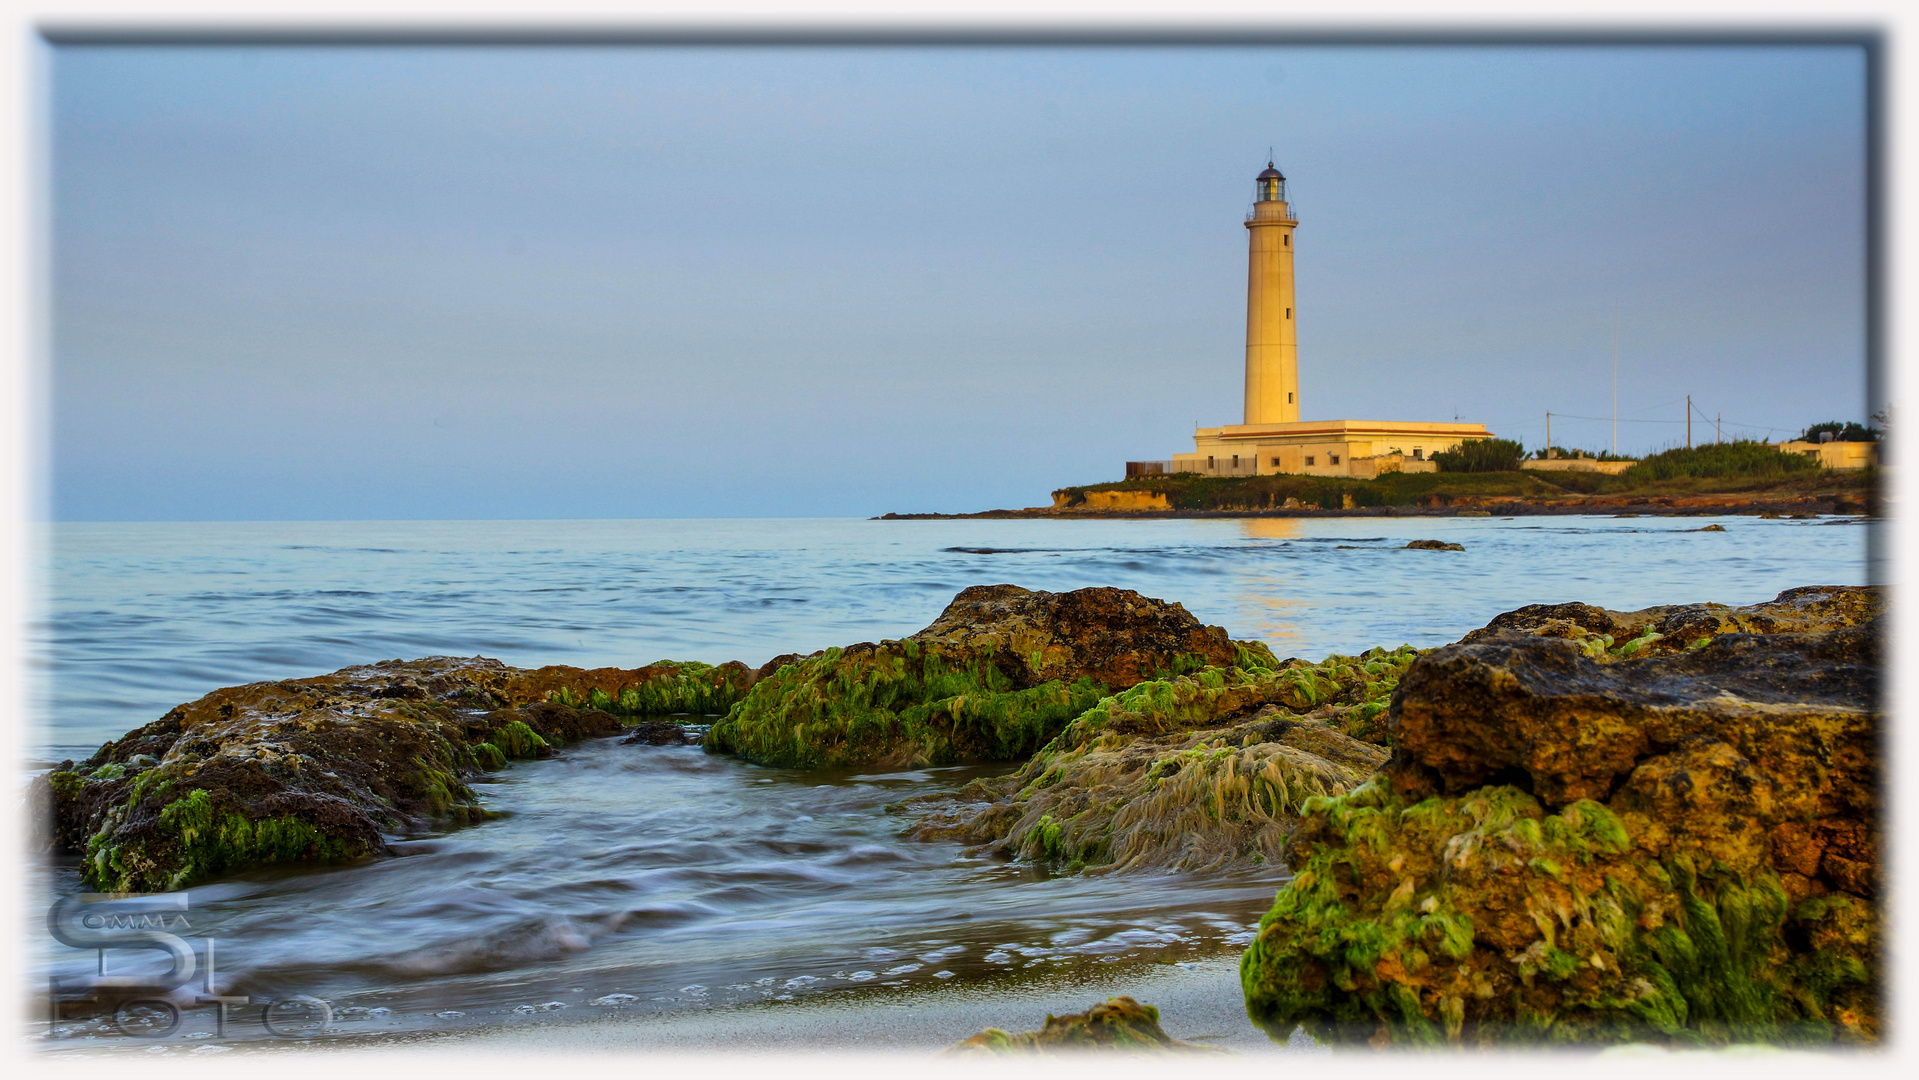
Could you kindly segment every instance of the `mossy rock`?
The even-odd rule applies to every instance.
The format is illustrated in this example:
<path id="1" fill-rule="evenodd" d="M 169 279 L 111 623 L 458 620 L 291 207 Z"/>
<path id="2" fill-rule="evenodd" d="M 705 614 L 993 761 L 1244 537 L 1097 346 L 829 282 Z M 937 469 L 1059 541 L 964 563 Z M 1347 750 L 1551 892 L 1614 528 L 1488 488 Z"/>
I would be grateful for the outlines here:
<path id="1" fill-rule="evenodd" d="M 651 665 L 646 670 L 512 669 L 488 659 L 432 658 L 348 668 L 329 676 L 222 688 L 104 746 L 84 763 L 67 762 L 35 781 L 32 799 L 41 847 L 81 855 L 83 883 L 101 891 L 166 891 L 253 867 L 337 862 L 383 853 L 389 833 L 456 826 L 490 817 L 466 779 L 589 738 L 620 734 L 624 725 L 608 712 L 547 700 L 555 696 L 585 702 L 607 689 L 686 678 L 714 688 L 738 672 L 693 665 Z"/>
<path id="2" fill-rule="evenodd" d="M 1249 1016 L 1278 1040 L 1301 1024 L 1322 1041 L 1401 1046 L 1653 1042 L 1678 1045 L 1870 1043 L 1880 1030 L 1878 713 L 1879 627 L 1838 614 L 1831 632 L 1724 633 L 1700 649 L 1593 658 L 1573 634 L 1488 633 L 1420 658 L 1402 677 L 1389 721 L 1396 754 L 1373 780 L 1346 795 L 1308 801 L 1285 855 L 1296 876 L 1279 891 L 1240 967 Z"/>
<path id="3" fill-rule="evenodd" d="M 1618 815 L 1586 799 L 1550 814 L 1527 793 L 1504 786 L 1406 805 L 1383 777 L 1347 796 L 1317 801 L 1293 839 L 1295 876 L 1277 895 L 1241 965 L 1248 1015 L 1282 1042 L 1298 1024 L 1323 1042 L 1410 1045 L 1657 1042 L 1683 1046 L 1759 1042 L 1814 1045 L 1873 1037 L 1877 924 L 1869 904 L 1846 896 L 1792 906 L 1779 876 L 1767 867 L 1736 868 L 1684 851 L 1660 849 L 1661 826 L 1640 814 Z"/>
<path id="4" fill-rule="evenodd" d="M 1219 1049 L 1174 1039 L 1161 1028 L 1159 1010 L 1127 996 L 1116 996 L 1081 1013 L 1058 1016 L 1048 1015 L 1039 1031 L 1014 1033 L 991 1027 L 942 1052 L 947 1056 L 984 1056 L 1070 1054 L 1090 1052 L 1171 1053 L 1221 1053 Z"/>
<path id="5" fill-rule="evenodd" d="M 1246 657 L 1249 663 L 1277 664 L 1262 644 L 1232 642 L 1221 628 L 1204 626 L 1182 608 L 1126 590 L 1100 588 L 1051 593 L 1000 585 L 964 589 L 932 625 L 910 638 L 852 645 L 785 662 L 764 677 L 704 738 L 707 749 L 779 766 L 885 768 L 1015 759 L 1030 755 L 1107 694 L 1149 680 L 1171 678 Z"/>
<path id="6" fill-rule="evenodd" d="M 1212 667 L 1171 679 L 1150 680 L 1103 699 L 1076 718 L 1013 775 L 976 782 L 954 796 L 928 796 L 913 803 L 926 812 L 914 835 L 954 839 L 976 846 L 975 853 L 1045 862 L 1070 873 L 1157 870 L 1206 871 L 1277 861 L 1302 804 L 1312 797 L 1346 792 L 1365 780 L 1388 757 L 1385 748 L 1352 738 L 1335 725 L 1383 712 L 1397 677 L 1417 651 L 1405 647 L 1307 665 L 1296 660 L 1248 669 Z"/>
<path id="7" fill-rule="evenodd" d="M 911 640 L 839 648 L 786 665 L 754 687 L 745 700 L 709 731 L 703 743 L 711 751 L 732 753 L 760 763 L 799 767 L 898 767 L 945 764 L 968 760 L 1008 760 L 1030 754 L 1106 693 L 1106 688 L 1087 679 L 1021 685 L 1019 661 L 993 655 L 965 656 L 937 646 L 923 646 Z"/>

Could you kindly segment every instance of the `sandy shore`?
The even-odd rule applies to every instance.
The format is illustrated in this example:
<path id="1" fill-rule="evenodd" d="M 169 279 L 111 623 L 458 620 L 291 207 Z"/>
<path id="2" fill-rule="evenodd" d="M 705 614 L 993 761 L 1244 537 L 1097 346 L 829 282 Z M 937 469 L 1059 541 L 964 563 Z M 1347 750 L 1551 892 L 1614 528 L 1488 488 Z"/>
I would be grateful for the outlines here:
<path id="1" fill-rule="evenodd" d="M 313 1052 L 440 1055 L 675 1054 L 714 1052 L 838 1057 L 850 1052 L 932 1053 L 990 1027 L 1019 1031 L 1039 1029 L 1047 1015 L 1081 1011 L 1114 995 L 1127 994 L 1160 1009 L 1163 1028 L 1174 1037 L 1254 1055 L 1322 1055 L 1329 1052 L 1297 1034 L 1292 1044 L 1273 1043 L 1246 1019 L 1235 955 L 1199 961 L 1138 966 L 1096 976 L 1043 976 L 1011 987 L 987 985 L 931 987 L 788 1002 L 768 1002 L 671 1015 L 616 1015 L 419 1036 L 308 1043 L 298 1049 Z"/>
<path id="2" fill-rule="evenodd" d="M 515 1051 L 557 1050 L 603 1052 L 720 1050 L 834 1053 L 855 1049 L 932 1051 L 948 1046 L 991 1026 L 1016 1031 L 1039 1029 L 1048 1014 L 1079 1012 L 1118 993 L 1160 1008 L 1163 1029 L 1176 1038 L 1257 1053 L 1325 1053 L 1309 1043 L 1296 1048 L 1272 1042 L 1247 1020 L 1235 957 L 1135 968 L 1105 978 L 1051 979 L 1009 989 L 970 987 L 916 989 L 897 994 L 749 1005 L 694 1014 L 587 1021 L 510 1030 L 493 1030 L 447 1041 L 448 1047 L 472 1052 L 494 1046 Z"/>

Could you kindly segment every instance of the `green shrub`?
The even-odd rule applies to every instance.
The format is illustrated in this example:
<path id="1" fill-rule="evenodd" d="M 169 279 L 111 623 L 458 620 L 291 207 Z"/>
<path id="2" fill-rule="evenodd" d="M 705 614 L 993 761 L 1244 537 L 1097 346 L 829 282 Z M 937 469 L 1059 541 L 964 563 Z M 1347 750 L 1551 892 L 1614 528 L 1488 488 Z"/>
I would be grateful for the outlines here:
<path id="1" fill-rule="evenodd" d="M 1626 482 L 1640 482 L 1688 477 L 1707 478 L 1745 477 L 1776 478 L 1817 471 L 1821 466 L 1812 459 L 1798 454 L 1784 453 L 1767 443 L 1752 441 L 1737 441 L 1689 448 L 1676 448 L 1647 457 L 1620 475 Z"/>
<path id="2" fill-rule="evenodd" d="M 1620 461 L 1633 459 L 1606 450 L 1592 451 L 1576 448 L 1570 449 L 1555 445 L 1537 449 L 1531 453 L 1530 457 L 1542 460 L 1549 459 L 1580 459 L 1600 461 Z"/>
<path id="3" fill-rule="evenodd" d="M 1500 472 L 1517 470 L 1525 454 L 1523 447 L 1517 441 L 1501 439 L 1485 439 L 1462 443 L 1457 449 L 1435 453 L 1432 457 L 1441 472 Z"/>
<path id="4" fill-rule="evenodd" d="M 1880 440 L 1880 432 L 1856 422 L 1831 421 L 1811 425 L 1798 437 L 1801 441 L 1818 442 L 1821 434 L 1832 433 L 1833 441 L 1846 442 L 1876 442 Z"/>

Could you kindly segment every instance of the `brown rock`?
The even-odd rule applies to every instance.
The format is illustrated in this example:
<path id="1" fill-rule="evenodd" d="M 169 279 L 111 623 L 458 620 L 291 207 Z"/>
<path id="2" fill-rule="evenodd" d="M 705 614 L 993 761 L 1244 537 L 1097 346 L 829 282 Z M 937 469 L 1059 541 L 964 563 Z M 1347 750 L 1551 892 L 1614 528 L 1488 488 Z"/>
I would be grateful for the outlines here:
<path id="1" fill-rule="evenodd" d="M 1514 634 L 1436 650 L 1412 666 L 1400 683 L 1391 729 L 1395 746 L 1405 752 L 1393 781 L 1404 792 L 1455 793 L 1485 784 L 1497 776 L 1556 804 L 1581 798 L 1603 799 L 1643 759 L 1705 733 L 1724 738 L 1768 772 L 1824 746 L 1833 768 L 1790 798 L 1811 805 L 1824 791 L 1854 791 L 1877 764 L 1875 726 L 1869 711 L 1876 689 L 1879 654 L 1876 625 L 1818 635 L 1722 635 L 1705 648 L 1639 660 L 1603 664 L 1590 659 L 1572 642 Z"/>
<path id="2" fill-rule="evenodd" d="M 1012 1034 L 992 1027 L 946 1050 L 944 1054 L 961 1056 L 1070 1053 L 1094 1051 L 1126 1051 L 1140 1053 L 1196 1052 L 1219 1053 L 1219 1049 L 1173 1039 L 1160 1027 L 1158 1009 L 1139 1003 L 1129 996 L 1117 996 L 1080 1013 L 1061 1016 L 1048 1015 L 1040 1031 Z"/>
<path id="3" fill-rule="evenodd" d="M 1108 693 L 1156 679 L 1234 663 L 1242 652 L 1220 627 L 1205 626 L 1181 607 L 1118 588 L 1088 588 L 1060 594 L 996 584 L 965 589 L 927 628 L 904 640 L 859 643 L 784 662 L 756 685 L 743 702 L 708 730 L 706 748 L 785 767 L 906 767 L 1026 757 Z"/>
<path id="4" fill-rule="evenodd" d="M 1882 598 L 1872 589 L 1798 589 L 1754 608 L 1678 607 L 1633 620 L 1579 604 L 1525 609 L 1415 662 L 1400 680 L 1389 721 L 1394 755 L 1369 784 L 1307 809 L 1286 850 L 1296 877 L 1281 890 L 1242 966 L 1250 1015 L 1278 1039 L 1302 1022 L 1319 1038 L 1387 1045 L 1646 1041 L 1700 1043 L 1872 1041 L 1880 1029 L 1881 715 L 1878 710 Z M 1703 648 L 1595 659 L 1579 640 L 1590 628 L 1703 627 L 1719 630 Z"/>
<path id="5" fill-rule="evenodd" d="M 1003 584 L 971 587 L 960 592 L 935 621 L 912 638 L 923 645 L 943 646 L 969 653 L 991 652 L 1026 661 L 1025 685 L 1087 677 L 1116 690 L 1132 686 L 1193 657 L 1207 665 L 1230 666 L 1236 654 L 1224 629 L 1202 624 L 1179 604 L 1147 598 L 1131 590 L 1101 587 L 1054 594 Z"/>
<path id="6" fill-rule="evenodd" d="M 795 653 L 787 653 L 775 657 L 759 668 L 756 673 L 757 678 L 764 679 L 776 673 L 780 668 L 807 658 L 808 657 Z M 817 656 L 817 652 L 809 655 Z"/>
<path id="7" fill-rule="evenodd" d="M 1581 639 L 1605 634 L 1619 644 L 1656 634 L 1644 647 L 1651 652 L 1676 652 L 1723 633 L 1817 632 L 1853 626 L 1881 615 L 1885 609 L 1884 593 L 1875 587 L 1823 586 L 1788 589 L 1770 601 L 1741 608 L 1709 603 L 1653 607 L 1631 612 L 1620 612 L 1580 603 L 1530 605 L 1498 616 L 1485 627 L 1468 633 L 1460 642 L 1467 645 L 1505 632 Z"/>
<path id="8" fill-rule="evenodd" d="M 463 779 L 516 758 L 545 756 L 554 747 L 625 730 L 609 709 L 624 701 L 672 704 L 717 693 L 753 677 L 742 665 L 654 665 L 641 669 L 510 668 L 492 659 L 439 657 L 350 667 L 328 675 L 219 689 L 101 747 L 86 763 L 67 763 L 36 781 L 34 800 L 46 847 L 85 855 L 83 879 L 94 888 L 112 891 L 164 891 L 253 866 L 350 859 L 387 850 L 383 834 L 489 816 Z"/>
<path id="9" fill-rule="evenodd" d="M 631 729 L 631 734 L 622 741 L 622 745 L 685 745 L 689 742 L 686 730 L 678 723 L 665 720 L 645 721 Z"/>

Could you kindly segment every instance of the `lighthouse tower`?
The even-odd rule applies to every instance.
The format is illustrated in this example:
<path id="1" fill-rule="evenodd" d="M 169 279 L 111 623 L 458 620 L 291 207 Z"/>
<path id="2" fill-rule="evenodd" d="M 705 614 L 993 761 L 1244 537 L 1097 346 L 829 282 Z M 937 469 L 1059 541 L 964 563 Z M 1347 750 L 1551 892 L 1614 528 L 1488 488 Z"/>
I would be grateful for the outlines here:
<path id="1" fill-rule="evenodd" d="M 1249 256 L 1243 425 L 1298 422 L 1299 418 L 1296 322 L 1294 318 L 1294 254 L 1291 242 L 1297 220 L 1287 200 L 1285 177 L 1270 163 L 1256 178 L 1256 200 L 1244 223 L 1249 235 Z"/>
<path id="2" fill-rule="evenodd" d="M 1256 179 L 1256 198 L 1244 224 L 1249 234 L 1245 367 L 1243 420 L 1240 424 L 1195 428 L 1193 453 L 1175 453 L 1169 462 L 1128 462 L 1128 476 L 1160 475 L 1167 472 L 1217 476 L 1290 474 L 1367 479 L 1394 472 L 1436 472 L 1435 455 L 1493 435 L 1479 423 L 1333 419 L 1302 421 L 1299 404 L 1293 237 L 1298 222 L 1287 199 L 1286 179 L 1270 162 Z"/>

